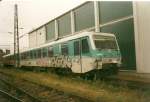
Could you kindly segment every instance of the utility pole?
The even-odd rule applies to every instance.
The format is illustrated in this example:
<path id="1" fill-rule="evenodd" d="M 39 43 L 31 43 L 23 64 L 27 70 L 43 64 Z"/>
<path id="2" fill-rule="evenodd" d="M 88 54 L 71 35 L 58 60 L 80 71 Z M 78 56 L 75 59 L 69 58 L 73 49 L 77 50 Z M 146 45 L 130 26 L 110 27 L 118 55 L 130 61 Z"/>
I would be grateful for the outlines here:
<path id="1" fill-rule="evenodd" d="M 16 8 L 14 8 L 14 58 L 15 68 L 16 66 L 16 22 L 15 24 L 16 20 Z"/>
<path id="2" fill-rule="evenodd" d="M 17 4 L 15 4 L 14 11 L 14 55 L 15 63 L 16 67 L 19 67 L 20 63 L 20 59 L 19 46 L 19 37 L 18 24 L 18 8 Z M 16 49 L 17 47 L 17 55 L 16 53 Z M 16 45 L 17 45 L 18 46 L 16 46 Z"/>

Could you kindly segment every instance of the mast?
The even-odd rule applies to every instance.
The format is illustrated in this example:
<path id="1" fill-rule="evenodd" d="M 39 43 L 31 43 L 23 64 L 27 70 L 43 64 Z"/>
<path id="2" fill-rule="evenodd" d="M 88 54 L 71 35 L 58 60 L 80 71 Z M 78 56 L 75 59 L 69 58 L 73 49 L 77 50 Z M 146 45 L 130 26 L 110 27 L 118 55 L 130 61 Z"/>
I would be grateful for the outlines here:
<path id="1" fill-rule="evenodd" d="M 20 54 L 19 54 L 18 7 L 16 3 L 14 9 L 16 11 L 14 12 L 14 57 L 16 57 L 14 58 L 15 59 L 15 65 L 16 65 L 16 67 L 19 67 L 20 64 Z M 17 48 L 17 51 L 16 51 L 16 48 Z M 16 53 L 17 52 L 17 53 Z"/>

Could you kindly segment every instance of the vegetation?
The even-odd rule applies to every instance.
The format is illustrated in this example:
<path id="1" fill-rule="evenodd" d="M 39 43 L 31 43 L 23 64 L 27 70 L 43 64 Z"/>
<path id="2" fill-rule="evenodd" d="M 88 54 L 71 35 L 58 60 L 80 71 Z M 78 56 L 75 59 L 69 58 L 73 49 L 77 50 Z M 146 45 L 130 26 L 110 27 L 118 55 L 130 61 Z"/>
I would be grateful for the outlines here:
<path id="1" fill-rule="evenodd" d="M 61 90 L 69 94 L 73 94 L 78 95 L 82 97 L 85 97 L 91 100 L 98 102 L 149 102 L 150 100 L 150 88 L 144 89 L 143 88 L 133 89 L 129 88 L 125 83 L 121 86 L 113 84 L 116 82 L 109 82 L 98 80 L 97 81 L 83 80 L 79 78 L 72 78 L 60 76 L 50 73 L 52 74 L 45 73 L 29 72 L 25 72 L 20 70 L 16 70 L 0 69 L 0 72 L 2 72 L 10 75 L 15 78 L 17 77 L 18 78 L 23 79 L 39 84 L 44 85 L 48 87 L 51 87 L 56 89 Z"/>

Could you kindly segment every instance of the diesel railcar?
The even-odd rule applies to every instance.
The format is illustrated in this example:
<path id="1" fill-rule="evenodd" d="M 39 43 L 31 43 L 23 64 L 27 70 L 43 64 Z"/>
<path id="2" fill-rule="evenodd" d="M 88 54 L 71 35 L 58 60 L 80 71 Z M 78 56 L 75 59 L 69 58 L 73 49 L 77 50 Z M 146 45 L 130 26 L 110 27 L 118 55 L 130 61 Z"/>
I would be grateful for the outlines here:
<path id="1" fill-rule="evenodd" d="M 20 67 L 28 66 L 36 68 L 38 67 L 42 68 L 54 68 L 69 69 L 74 73 L 86 73 L 91 71 L 96 70 L 104 69 L 106 66 L 111 69 L 112 67 L 109 66 L 113 66 L 118 67 L 121 63 L 121 55 L 119 47 L 116 38 L 114 34 L 105 33 L 87 32 L 81 32 L 83 33 L 73 35 L 53 41 L 37 47 L 29 49 L 20 53 Z M 5 65 L 14 65 L 14 58 L 13 54 L 9 54 L 9 55 L 4 56 L 5 60 Z"/>

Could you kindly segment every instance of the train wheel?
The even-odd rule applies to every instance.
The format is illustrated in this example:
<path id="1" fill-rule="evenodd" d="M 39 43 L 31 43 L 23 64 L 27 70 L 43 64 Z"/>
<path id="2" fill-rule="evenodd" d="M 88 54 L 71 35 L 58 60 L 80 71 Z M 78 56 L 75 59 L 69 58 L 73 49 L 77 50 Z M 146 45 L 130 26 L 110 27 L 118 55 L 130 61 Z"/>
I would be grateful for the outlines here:
<path id="1" fill-rule="evenodd" d="M 118 74 L 119 67 L 118 69 L 117 64 L 112 64 L 112 65 L 111 69 L 110 67 L 111 73 L 111 74 L 115 75 L 113 74 Z"/>

